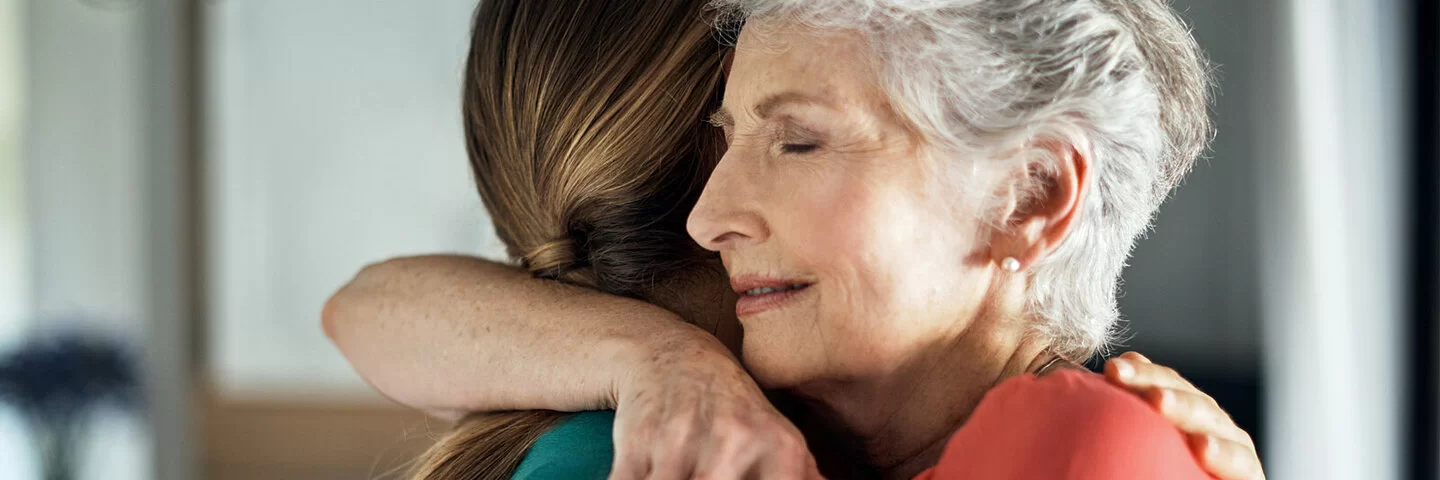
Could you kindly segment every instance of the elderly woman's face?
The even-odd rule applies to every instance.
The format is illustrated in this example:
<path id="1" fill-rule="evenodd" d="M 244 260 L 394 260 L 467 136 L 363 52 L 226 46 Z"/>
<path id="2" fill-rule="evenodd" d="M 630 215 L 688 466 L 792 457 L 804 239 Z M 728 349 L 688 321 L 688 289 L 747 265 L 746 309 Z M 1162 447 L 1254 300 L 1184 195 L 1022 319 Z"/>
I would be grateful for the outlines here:
<path id="1" fill-rule="evenodd" d="M 993 273 L 988 248 L 983 245 L 978 212 L 962 202 L 953 165 L 913 134 L 897 117 L 876 81 L 876 68 L 856 37 L 761 26 L 747 26 L 739 40 L 722 110 L 717 116 L 731 142 L 727 153 L 719 163 L 689 221 L 689 233 L 706 248 L 720 252 L 735 289 L 743 294 L 736 311 L 745 329 L 743 352 L 747 364 L 763 385 L 776 388 L 881 375 L 905 361 L 907 353 L 962 332 L 981 304 Z"/>

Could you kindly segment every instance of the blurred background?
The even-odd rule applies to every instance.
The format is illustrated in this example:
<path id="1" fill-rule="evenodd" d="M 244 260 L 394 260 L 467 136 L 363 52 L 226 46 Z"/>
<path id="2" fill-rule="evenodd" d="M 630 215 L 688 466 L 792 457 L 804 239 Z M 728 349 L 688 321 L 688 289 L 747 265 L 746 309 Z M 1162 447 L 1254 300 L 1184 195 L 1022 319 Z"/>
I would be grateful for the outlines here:
<path id="1" fill-rule="evenodd" d="M 444 251 L 499 258 L 502 252 L 469 179 L 459 122 L 459 82 L 474 0 L 0 0 L 0 479 L 390 478 L 447 426 L 386 402 L 355 375 L 318 327 L 324 299 L 367 263 L 398 255 Z M 1126 345 L 1179 370 L 1217 398 L 1257 438 L 1271 479 L 1439 478 L 1437 321 L 1440 317 L 1439 79 L 1436 74 L 1440 11 L 1434 0 L 1175 0 L 1218 67 L 1217 135 L 1211 152 L 1167 205 L 1126 271 L 1122 306 L 1132 334 Z"/>

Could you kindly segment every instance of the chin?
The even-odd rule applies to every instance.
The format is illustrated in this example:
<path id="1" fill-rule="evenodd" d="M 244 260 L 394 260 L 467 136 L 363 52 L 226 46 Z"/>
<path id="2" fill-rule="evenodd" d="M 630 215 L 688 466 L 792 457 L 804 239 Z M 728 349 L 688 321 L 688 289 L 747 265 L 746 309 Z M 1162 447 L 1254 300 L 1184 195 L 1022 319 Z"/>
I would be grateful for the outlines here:
<path id="1" fill-rule="evenodd" d="M 741 358 L 746 368 L 761 387 L 768 390 L 790 389 L 805 384 L 815 376 L 804 360 L 802 353 L 793 348 L 786 348 L 777 344 L 766 342 L 752 342 L 747 331 L 747 338 L 743 345 Z"/>

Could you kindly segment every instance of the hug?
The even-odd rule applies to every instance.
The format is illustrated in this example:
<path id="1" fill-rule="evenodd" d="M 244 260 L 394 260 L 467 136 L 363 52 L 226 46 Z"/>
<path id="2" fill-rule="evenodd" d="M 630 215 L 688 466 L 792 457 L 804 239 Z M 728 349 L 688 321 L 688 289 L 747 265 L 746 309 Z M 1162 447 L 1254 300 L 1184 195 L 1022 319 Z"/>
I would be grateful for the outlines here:
<path id="1" fill-rule="evenodd" d="M 368 267 L 329 301 L 323 314 L 326 331 L 363 377 L 394 400 L 460 422 L 418 462 L 414 478 L 734 478 L 1263 478 L 1253 444 L 1212 400 L 1174 372 L 1133 353 L 1111 360 L 1102 376 L 1081 366 L 1109 348 L 1122 328 L 1116 305 L 1120 276 L 1132 248 L 1213 135 L 1208 113 L 1210 67 L 1186 26 L 1164 0 L 607 0 L 543 1 L 485 0 L 477 10 L 463 87 L 463 118 L 476 185 L 514 265 L 453 256 L 401 258 Z"/>

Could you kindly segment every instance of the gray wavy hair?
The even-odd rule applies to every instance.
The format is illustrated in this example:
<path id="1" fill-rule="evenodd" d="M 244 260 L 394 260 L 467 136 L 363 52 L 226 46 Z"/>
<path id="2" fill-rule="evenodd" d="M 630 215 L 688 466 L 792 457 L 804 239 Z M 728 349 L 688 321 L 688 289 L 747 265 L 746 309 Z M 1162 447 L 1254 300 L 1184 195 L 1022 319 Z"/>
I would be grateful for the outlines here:
<path id="1" fill-rule="evenodd" d="M 1028 313 L 1038 319 L 1035 332 L 1050 339 L 1056 350 L 1072 359 L 1085 359 L 1108 347 L 1120 330 L 1117 298 L 1120 276 L 1134 243 L 1148 229 L 1154 213 L 1204 150 L 1212 135 L 1207 109 L 1211 80 L 1209 64 L 1186 26 L 1164 0 L 712 0 L 726 25 L 758 21 L 861 34 L 881 68 L 879 80 L 897 111 L 931 144 L 986 164 L 982 170 L 999 171 L 1022 162 L 1033 171 L 1026 191 L 1039 196 L 1047 171 L 1057 160 L 1036 141 L 1049 139 L 1090 146 L 1091 186 L 1066 242 L 1045 259 L 1029 268 Z M 1030 146 L 1017 156 L 1015 145 Z"/>

